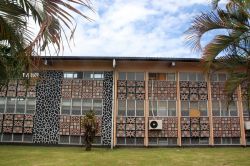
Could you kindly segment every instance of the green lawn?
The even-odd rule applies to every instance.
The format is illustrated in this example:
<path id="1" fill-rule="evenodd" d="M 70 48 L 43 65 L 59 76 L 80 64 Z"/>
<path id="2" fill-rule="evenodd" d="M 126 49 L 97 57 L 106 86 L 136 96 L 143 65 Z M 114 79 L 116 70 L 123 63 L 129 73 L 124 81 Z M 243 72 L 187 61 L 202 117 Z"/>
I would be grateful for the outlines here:
<path id="1" fill-rule="evenodd" d="M 31 146 L 22 146 L 0 145 L 0 165 L 6 166 L 23 165 L 27 166 L 31 165 L 38 166 L 46 165 L 56 166 L 85 165 L 108 166 L 119 165 L 117 166 L 128 165 L 134 166 L 139 165 L 146 166 L 151 165 L 155 166 L 159 165 L 166 166 L 190 166 L 227 166 L 231 165 L 240 166 L 250 166 L 250 148 L 243 148 L 239 147 L 235 148 L 120 148 L 112 150 L 101 148 L 96 148 L 89 152 L 85 152 L 83 148 L 79 147 L 53 147 Z"/>

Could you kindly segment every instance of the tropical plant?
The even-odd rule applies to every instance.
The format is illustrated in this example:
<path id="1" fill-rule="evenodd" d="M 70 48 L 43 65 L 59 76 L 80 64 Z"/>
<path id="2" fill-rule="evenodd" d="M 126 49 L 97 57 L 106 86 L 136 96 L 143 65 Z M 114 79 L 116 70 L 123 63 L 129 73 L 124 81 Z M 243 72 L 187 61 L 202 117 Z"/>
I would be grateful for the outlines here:
<path id="1" fill-rule="evenodd" d="M 94 111 L 92 110 L 90 110 L 90 111 L 86 113 L 86 114 L 83 118 L 81 126 L 83 127 L 85 131 L 84 135 L 83 139 L 84 138 L 85 145 L 86 151 L 90 151 L 92 146 L 93 141 L 95 136 L 95 134 L 97 131 L 97 126 L 98 126 Z"/>
<path id="2" fill-rule="evenodd" d="M 242 83 L 247 83 L 248 98 L 248 102 L 250 98 L 250 0 L 228 0 L 223 10 L 218 5 L 220 0 L 213 0 L 212 3 L 213 7 L 213 11 L 205 13 L 195 17 L 190 28 L 185 32 L 187 35 L 187 41 L 188 43 L 194 51 L 202 52 L 202 62 L 206 65 L 206 70 L 210 73 L 220 70 L 224 70 L 229 73 L 229 77 L 226 83 L 225 89 L 229 97 L 234 93 L 238 86 L 244 84 Z M 213 39 L 207 44 L 203 47 L 201 46 L 201 42 L 203 38 L 208 32 L 212 32 L 214 35 Z M 216 35 L 215 30 L 216 30 L 220 30 Z"/>
<path id="3" fill-rule="evenodd" d="M 77 5 L 92 10 L 90 1 L 86 0 L 14 0 L 1 0 L 0 3 L 0 65 L 1 63 L 0 72 L 0 79 L 3 80 L 10 79 L 10 75 L 8 74 L 10 67 L 6 60 L 15 59 L 18 63 L 18 68 L 12 68 L 12 70 L 16 69 L 17 73 L 30 72 L 32 68 L 36 67 L 35 58 L 43 52 L 47 55 L 51 53 L 51 50 L 57 54 L 62 51 L 65 44 L 62 39 L 66 39 L 67 44 L 73 36 L 76 26 L 75 16 L 73 14 L 79 15 L 88 20 L 91 20 L 73 5 Z M 39 29 L 36 34 L 32 30 L 35 28 Z M 29 24 L 33 22 L 34 27 Z"/>

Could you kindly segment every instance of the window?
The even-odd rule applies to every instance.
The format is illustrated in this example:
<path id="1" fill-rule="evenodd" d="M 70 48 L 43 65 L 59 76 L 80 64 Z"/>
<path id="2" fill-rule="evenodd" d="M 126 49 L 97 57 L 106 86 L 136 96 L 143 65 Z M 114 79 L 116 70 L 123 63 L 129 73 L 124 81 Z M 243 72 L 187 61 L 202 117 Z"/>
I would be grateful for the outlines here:
<path id="1" fill-rule="evenodd" d="M 157 138 L 149 137 L 149 145 L 177 145 L 177 138 L 165 138 L 167 137 L 163 138 Z"/>
<path id="2" fill-rule="evenodd" d="M 118 100 L 118 116 L 144 116 L 144 101 L 142 100 Z"/>
<path id="3" fill-rule="evenodd" d="M 92 99 L 83 99 L 82 102 L 82 114 L 84 115 L 92 109 Z"/>
<path id="4" fill-rule="evenodd" d="M 72 99 L 72 104 L 71 115 L 81 115 L 81 99 Z"/>
<path id="5" fill-rule="evenodd" d="M 100 80 L 104 79 L 104 73 L 102 72 L 94 72 L 90 71 L 80 72 L 76 71 L 78 72 L 64 72 L 64 78 L 75 79 L 80 79 L 91 80 L 95 79 L 93 80 Z"/>
<path id="6" fill-rule="evenodd" d="M 68 114 L 69 115 L 70 114 L 71 106 L 71 100 L 69 99 L 62 99 L 61 114 Z"/>
<path id="7" fill-rule="evenodd" d="M 25 108 L 26 100 L 23 98 L 19 98 L 17 99 L 16 108 L 16 113 L 25 113 Z"/>
<path id="8" fill-rule="evenodd" d="M 207 101 L 182 101 L 181 104 L 181 116 L 189 116 L 190 110 L 194 109 L 195 110 L 199 110 L 200 114 L 200 116 L 207 116 Z"/>
<path id="9" fill-rule="evenodd" d="M 227 106 L 227 101 L 212 101 L 212 112 L 213 116 L 238 116 L 237 105 L 237 103 L 236 102 L 232 102 L 228 105 Z"/>
<path id="10" fill-rule="evenodd" d="M 36 106 L 36 99 L 34 98 L 27 98 L 26 111 L 27 112 L 25 113 L 32 114 L 35 112 Z"/>
<path id="11" fill-rule="evenodd" d="M 250 110 L 249 112 L 248 102 L 247 101 L 243 101 L 243 116 L 250 116 Z"/>
<path id="12" fill-rule="evenodd" d="M 236 137 L 235 138 L 225 137 L 218 137 L 214 138 L 214 143 L 217 145 L 236 145 L 240 144 L 240 138 Z"/>
<path id="13" fill-rule="evenodd" d="M 6 113 L 14 113 L 15 111 L 16 98 L 7 98 Z"/>
<path id="14" fill-rule="evenodd" d="M 205 81 L 205 75 L 203 73 L 193 72 L 180 72 L 179 77 L 180 77 L 180 81 Z"/>
<path id="15" fill-rule="evenodd" d="M 149 101 L 149 116 L 176 116 L 176 101 L 159 100 L 157 101 Z"/>
<path id="16" fill-rule="evenodd" d="M 119 78 L 117 79 L 122 80 L 131 80 L 144 81 L 144 73 L 142 72 L 119 72 Z"/>
<path id="17" fill-rule="evenodd" d="M 214 82 L 225 82 L 227 79 L 227 74 L 225 73 L 213 73 L 211 76 L 211 81 Z"/>
<path id="18" fill-rule="evenodd" d="M 155 80 L 170 81 L 175 81 L 176 80 L 175 75 L 175 73 L 149 73 L 149 80 Z"/>
<path id="19" fill-rule="evenodd" d="M 100 99 L 94 99 L 93 102 L 93 109 L 96 115 L 102 115 L 102 100 Z"/>
<path id="20" fill-rule="evenodd" d="M 5 111 L 5 98 L 1 97 L 0 98 L 0 113 L 4 113 Z"/>

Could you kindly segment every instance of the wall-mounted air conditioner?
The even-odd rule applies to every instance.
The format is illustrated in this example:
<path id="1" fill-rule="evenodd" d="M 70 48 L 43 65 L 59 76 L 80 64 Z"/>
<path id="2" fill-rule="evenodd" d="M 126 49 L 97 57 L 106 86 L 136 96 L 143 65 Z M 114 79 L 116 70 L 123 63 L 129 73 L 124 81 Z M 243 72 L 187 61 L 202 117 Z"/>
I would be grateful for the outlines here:
<path id="1" fill-rule="evenodd" d="M 245 128 L 246 130 L 250 130 L 250 121 L 245 121 Z"/>
<path id="2" fill-rule="evenodd" d="M 162 120 L 149 120 L 149 130 L 162 130 Z"/>

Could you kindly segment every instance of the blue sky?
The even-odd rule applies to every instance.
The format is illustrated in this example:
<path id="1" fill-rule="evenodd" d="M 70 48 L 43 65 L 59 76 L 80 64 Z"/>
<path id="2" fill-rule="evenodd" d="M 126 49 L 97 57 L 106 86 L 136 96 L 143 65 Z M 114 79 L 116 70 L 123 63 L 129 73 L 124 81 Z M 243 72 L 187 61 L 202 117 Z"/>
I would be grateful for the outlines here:
<path id="1" fill-rule="evenodd" d="M 211 9 L 210 0 L 91 0 L 95 12 L 93 12 L 83 9 L 84 13 L 94 20 L 90 22 L 78 17 L 76 17 L 78 24 L 74 39 L 74 44 L 71 43 L 71 51 L 65 46 L 64 56 L 112 56 L 135 57 L 185 57 L 189 58 L 200 57 L 198 53 L 191 52 L 190 48 L 185 45 L 185 39 L 184 32 L 191 24 L 192 19 L 203 11 L 210 11 Z"/>

